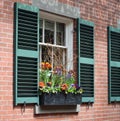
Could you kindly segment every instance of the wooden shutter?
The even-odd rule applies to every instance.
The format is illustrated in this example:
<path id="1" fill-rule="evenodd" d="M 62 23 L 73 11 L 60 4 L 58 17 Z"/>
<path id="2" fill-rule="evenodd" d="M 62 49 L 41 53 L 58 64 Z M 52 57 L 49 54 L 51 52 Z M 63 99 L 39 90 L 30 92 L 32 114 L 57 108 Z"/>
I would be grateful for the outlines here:
<path id="1" fill-rule="evenodd" d="M 114 102 L 120 101 L 120 29 L 115 28 L 111 27 L 108 27 L 108 48 L 109 46 L 108 53 L 108 76 L 109 74 L 108 78 L 109 80 L 108 79 L 109 85 L 109 103 Z"/>
<path id="2" fill-rule="evenodd" d="M 78 46 L 78 57 L 79 55 L 78 62 L 78 75 L 79 85 L 83 88 L 84 92 L 82 96 L 82 102 L 94 102 L 94 23 L 81 19 L 78 19 L 78 32 L 77 36 Z"/>
<path id="3" fill-rule="evenodd" d="M 14 52 L 14 94 L 14 99 L 15 105 L 26 103 L 38 103 L 39 99 L 38 94 L 38 88 L 39 74 L 38 70 L 39 66 L 38 67 L 39 61 L 39 47 L 38 43 L 39 39 L 39 9 L 35 7 L 23 4 L 17 3 L 15 3 L 14 12 L 14 33 L 15 37 L 14 46 L 15 47 Z"/>

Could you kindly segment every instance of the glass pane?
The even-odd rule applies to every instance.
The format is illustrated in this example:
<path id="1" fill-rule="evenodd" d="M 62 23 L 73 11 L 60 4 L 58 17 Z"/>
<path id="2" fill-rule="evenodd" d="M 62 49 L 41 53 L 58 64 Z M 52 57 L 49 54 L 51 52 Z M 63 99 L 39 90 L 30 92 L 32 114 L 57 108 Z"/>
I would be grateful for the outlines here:
<path id="1" fill-rule="evenodd" d="M 55 47 L 53 50 L 53 67 L 59 66 L 60 65 L 64 66 L 65 69 L 66 65 L 66 49 L 59 48 Z"/>
<path id="2" fill-rule="evenodd" d="M 59 45 L 65 45 L 64 38 L 64 34 L 65 30 L 63 29 L 65 29 L 65 25 L 62 23 L 57 23 L 57 27 L 56 38 L 56 44 Z"/>
<path id="3" fill-rule="evenodd" d="M 54 22 L 50 21 L 45 21 L 45 43 L 48 43 L 53 44 L 54 42 Z"/>
<path id="4" fill-rule="evenodd" d="M 39 29 L 40 33 L 40 36 L 39 39 L 41 43 L 43 39 L 43 21 L 44 20 L 40 19 L 40 31 Z"/>
<path id="5" fill-rule="evenodd" d="M 42 47 L 42 60 L 40 61 L 45 62 L 49 62 L 51 65 L 52 61 L 52 48 L 51 47 L 43 46 Z"/>

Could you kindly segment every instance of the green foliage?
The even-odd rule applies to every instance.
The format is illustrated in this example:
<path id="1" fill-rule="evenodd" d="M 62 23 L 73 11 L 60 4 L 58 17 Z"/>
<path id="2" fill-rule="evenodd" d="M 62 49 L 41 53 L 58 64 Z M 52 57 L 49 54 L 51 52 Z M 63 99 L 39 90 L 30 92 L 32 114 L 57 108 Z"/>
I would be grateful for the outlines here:
<path id="1" fill-rule="evenodd" d="M 68 73 L 64 73 L 60 70 L 62 69 L 60 67 L 59 70 L 54 70 L 54 72 L 53 72 L 50 70 L 41 70 L 40 73 L 40 81 L 39 85 L 40 89 L 40 92 L 47 93 L 54 93 L 63 92 L 67 94 L 68 93 L 73 93 L 75 94 L 80 93 L 80 94 L 83 92 L 82 88 L 77 85 L 76 82 L 73 71 L 69 71 Z"/>

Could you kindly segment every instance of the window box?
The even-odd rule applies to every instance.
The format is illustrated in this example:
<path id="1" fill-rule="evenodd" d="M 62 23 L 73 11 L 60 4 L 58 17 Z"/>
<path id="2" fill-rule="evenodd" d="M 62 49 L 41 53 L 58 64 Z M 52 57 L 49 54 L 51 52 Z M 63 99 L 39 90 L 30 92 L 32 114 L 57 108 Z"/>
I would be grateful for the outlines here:
<path id="1" fill-rule="evenodd" d="M 67 72 L 62 65 L 60 66 L 55 67 L 51 73 L 52 68 L 51 64 L 47 62 L 43 62 L 42 64 L 41 62 L 40 79 L 39 86 L 39 90 L 41 95 L 40 96 L 40 104 L 43 105 L 76 105 L 81 103 L 81 95 L 83 91 L 81 87 L 76 83 L 74 71 L 72 70 L 71 70 Z"/>
<path id="2" fill-rule="evenodd" d="M 40 96 L 40 105 L 74 105 L 81 104 L 82 97 L 81 94 L 77 94 L 67 93 L 69 94 L 61 93 L 42 93 Z"/>

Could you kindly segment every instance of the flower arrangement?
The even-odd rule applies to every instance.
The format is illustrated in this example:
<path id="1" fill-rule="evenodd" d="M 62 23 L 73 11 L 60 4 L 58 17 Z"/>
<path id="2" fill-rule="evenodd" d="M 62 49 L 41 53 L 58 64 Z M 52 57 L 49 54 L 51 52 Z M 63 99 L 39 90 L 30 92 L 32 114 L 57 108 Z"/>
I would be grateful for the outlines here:
<path id="1" fill-rule="evenodd" d="M 76 83 L 74 71 L 73 70 L 69 70 L 68 72 L 64 69 L 62 65 L 54 67 L 53 70 L 51 64 L 48 62 L 42 62 L 41 64 L 40 77 L 39 86 L 40 92 L 45 93 L 53 93 L 64 92 L 66 94 L 70 93 L 77 94 L 82 94 L 83 92 L 82 88 Z"/>

